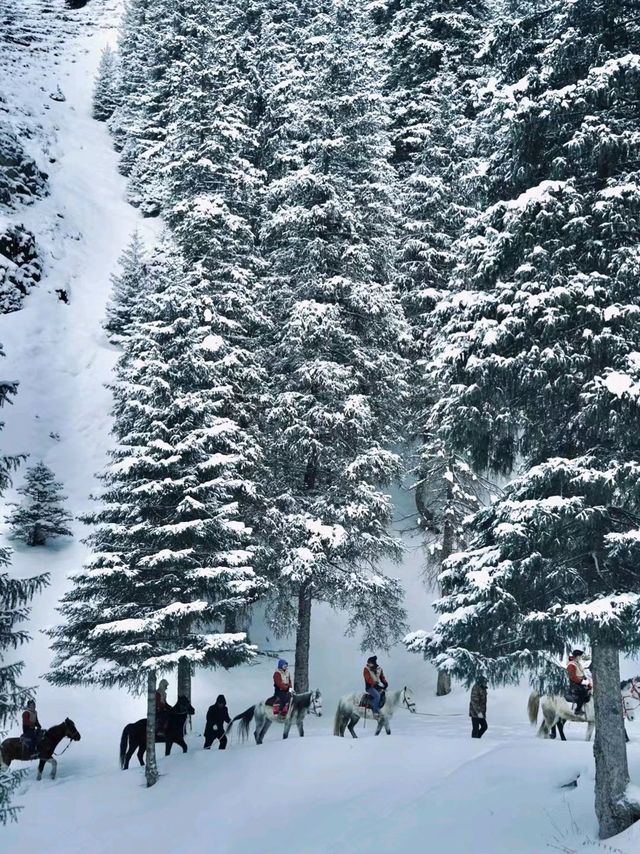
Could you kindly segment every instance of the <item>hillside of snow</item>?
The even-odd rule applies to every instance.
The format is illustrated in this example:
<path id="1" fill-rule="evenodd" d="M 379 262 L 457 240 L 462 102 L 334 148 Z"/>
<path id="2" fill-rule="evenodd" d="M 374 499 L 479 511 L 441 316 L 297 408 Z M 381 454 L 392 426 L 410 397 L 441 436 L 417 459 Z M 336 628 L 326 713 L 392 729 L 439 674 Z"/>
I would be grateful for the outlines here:
<path id="1" fill-rule="evenodd" d="M 48 638 L 40 631 L 56 622 L 56 604 L 87 555 L 82 524 L 74 523 L 74 539 L 42 550 L 16 546 L 11 571 L 20 577 L 50 571 L 52 585 L 35 600 L 30 625 L 34 640 L 22 650 L 26 665 L 23 682 L 37 687 L 38 708 L 44 726 L 71 716 L 83 737 L 60 759 L 58 780 L 36 783 L 33 763 L 15 801 L 24 808 L 18 823 L 0 830 L 3 852 L 185 852 L 214 849 L 222 854 L 291 851 L 405 852 L 419 848 L 438 854 L 538 854 L 555 849 L 568 852 L 599 847 L 593 805 L 593 755 L 580 726 L 569 727 L 567 744 L 536 740 L 526 718 L 527 687 L 489 693 L 489 732 L 481 742 L 469 739 L 468 696 L 459 686 L 447 699 L 434 697 L 435 671 L 402 647 L 379 657 L 393 688 L 410 685 L 416 694 L 418 716 L 401 709 L 393 720 L 393 736 L 374 739 L 370 721 L 357 741 L 332 736 L 333 713 L 339 696 L 360 687 L 363 658 L 357 639 L 344 637 L 344 616 L 318 606 L 313 614 L 310 679 L 324 696 L 324 717 L 307 720 L 307 737 L 301 742 L 294 731 L 286 743 L 274 727 L 261 748 L 233 743 L 226 752 L 200 750 L 204 713 L 220 691 L 226 695 L 232 715 L 269 695 L 273 660 L 261 655 L 254 664 L 229 672 L 197 672 L 193 686 L 194 717 L 188 755 L 159 759 L 161 780 L 148 791 L 139 767 L 122 773 L 116 760 L 122 726 L 145 715 L 145 701 L 118 691 L 52 687 L 41 678 L 49 664 Z M 44 460 L 62 482 L 74 517 L 86 510 L 109 447 L 110 395 L 107 387 L 117 354 L 101 328 L 116 262 L 134 230 L 150 245 L 159 233 L 159 220 L 145 219 L 125 201 L 125 187 L 106 127 L 90 118 L 93 78 L 103 45 L 115 43 L 120 4 L 115 0 L 65 4 L 62 0 L 25 0 L 2 5 L 13 28 L 2 45 L 0 73 L 4 109 L 28 154 L 48 175 L 46 196 L 2 213 L 7 223 L 24 225 L 35 237 L 44 275 L 25 297 L 21 310 L 0 316 L 3 376 L 20 381 L 15 404 L 4 413 L 3 453 L 29 453 L 31 461 Z M 411 628 L 428 625 L 431 596 L 422 584 L 419 540 L 407 536 L 405 561 L 390 571 L 403 580 Z M 256 616 L 250 638 L 263 649 L 293 658 L 292 641 L 274 639 Z M 640 850 L 640 827 L 607 842 L 610 850 L 631 854 Z M 640 784 L 640 724 L 629 725 L 631 776 Z M 396 495 L 399 521 L 412 512 L 410 495 Z M 27 30 L 34 38 L 29 48 L 19 42 Z M 628 662 L 625 676 L 640 669 Z"/>

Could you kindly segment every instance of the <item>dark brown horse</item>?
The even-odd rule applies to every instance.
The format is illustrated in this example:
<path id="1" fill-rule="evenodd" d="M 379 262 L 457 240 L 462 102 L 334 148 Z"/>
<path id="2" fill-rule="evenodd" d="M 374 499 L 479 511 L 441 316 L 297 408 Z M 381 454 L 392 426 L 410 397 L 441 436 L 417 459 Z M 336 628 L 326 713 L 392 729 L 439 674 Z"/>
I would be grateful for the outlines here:
<path id="1" fill-rule="evenodd" d="M 155 743 L 165 743 L 165 755 L 169 756 L 174 743 L 178 744 L 185 754 L 188 749 L 184 737 L 186 718 L 196 712 L 186 696 L 180 696 L 175 706 L 168 708 L 166 732 L 162 733 L 156 733 Z M 122 733 L 120 745 L 120 765 L 123 770 L 127 770 L 133 754 L 137 749 L 138 760 L 141 766 L 144 765 L 144 754 L 146 750 L 146 734 L 147 718 L 125 725 Z"/>
<path id="2" fill-rule="evenodd" d="M 64 738 L 68 738 L 72 741 L 79 741 L 81 737 L 72 719 L 66 718 L 64 722 L 44 731 L 35 751 L 29 749 L 21 738 L 7 738 L 0 745 L 1 766 L 8 769 L 12 761 L 28 761 L 39 760 L 37 779 L 41 780 L 45 765 L 48 761 L 52 765 L 51 779 L 55 779 L 57 771 L 57 760 L 52 756 L 58 745 Z"/>

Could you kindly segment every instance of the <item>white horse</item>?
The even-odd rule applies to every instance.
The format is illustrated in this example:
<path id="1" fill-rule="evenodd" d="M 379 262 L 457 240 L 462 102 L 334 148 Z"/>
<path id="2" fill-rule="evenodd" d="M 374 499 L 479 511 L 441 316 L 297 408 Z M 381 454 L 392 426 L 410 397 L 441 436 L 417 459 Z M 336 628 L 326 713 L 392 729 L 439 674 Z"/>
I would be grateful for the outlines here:
<path id="1" fill-rule="evenodd" d="M 274 715 L 272 706 L 268 705 L 264 702 L 260 702 L 250 707 L 231 721 L 226 730 L 228 735 L 235 721 L 240 720 L 240 736 L 243 741 L 248 737 L 250 721 L 255 717 L 256 726 L 254 732 L 256 744 L 262 744 L 265 735 L 272 723 L 284 723 L 283 739 L 287 739 L 292 725 L 296 724 L 300 737 L 304 736 L 303 720 L 308 712 L 322 717 L 322 698 L 321 693 L 318 689 L 304 693 L 292 694 L 289 703 L 289 710 L 286 716 Z"/>
<path id="2" fill-rule="evenodd" d="M 573 721 L 587 724 L 586 740 L 590 742 L 594 728 L 594 707 L 592 698 L 584 706 L 584 715 L 576 716 L 570 703 L 561 695 L 541 695 L 534 690 L 529 696 L 528 705 L 529 720 L 532 725 L 537 723 L 539 707 L 542 706 L 543 719 L 537 735 L 544 738 L 555 737 L 555 729 L 557 725 L 562 740 L 566 740 L 564 736 L 563 727 L 565 721 Z"/>
<path id="3" fill-rule="evenodd" d="M 562 695 L 540 695 L 535 691 L 530 694 L 528 703 L 529 721 L 536 725 L 540 701 L 542 705 L 543 721 L 538 732 L 538 737 L 555 738 L 555 727 L 557 727 L 561 740 L 565 741 L 564 724 L 567 720 L 587 723 L 587 729 L 586 740 L 590 742 L 595 724 L 593 698 L 584 706 L 585 716 L 576 716 L 570 703 Z M 623 681 L 620 686 L 621 691 L 622 711 L 626 720 L 633 721 L 635 716 L 635 712 L 640 706 L 640 677 Z"/>
<path id="4" fill-rule="evenodd" d="M 334 735 L 344 737 L 347 727 L 353 738 L 357 737 L 354 727 L 362 716 L 372 713 L 370 707 L 362 705 L 363 697 L 363 690 L 344 695 L 339 701 L 334 720 Z M 405 686 L 400 690 L 386 695 L 385 703 L 380 710 L 375 735 L 379 735 L 384 727 L 387 734 L 391 734 L 390 721 L 397 707 L 403 703 L 410 712 L 415 713 L 415 704 L 412 690 Z"/>

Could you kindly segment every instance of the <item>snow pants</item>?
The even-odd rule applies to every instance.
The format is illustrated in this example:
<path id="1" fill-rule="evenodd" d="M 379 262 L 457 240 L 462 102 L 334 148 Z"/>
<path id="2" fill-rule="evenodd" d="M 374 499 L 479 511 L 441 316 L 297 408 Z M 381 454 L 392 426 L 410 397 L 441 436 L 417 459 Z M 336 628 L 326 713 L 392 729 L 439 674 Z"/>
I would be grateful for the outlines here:
<path id="1" fill-rule="evenodd" d="M 481 738 L 488 728 L 488 726 L 485 718 L 475 717 L 471 717 L 472 725 L 472 738 Z"/>
<path id="2" fill-rule="evenodd" d="M 226 749 L 228 739 L 223 730 L 211 727 L 206 725 L 204 735 L 205 739 L 204 748 L 208 750 L 216 739 L 220 741 L 219 747 L 220 751 Z"/>

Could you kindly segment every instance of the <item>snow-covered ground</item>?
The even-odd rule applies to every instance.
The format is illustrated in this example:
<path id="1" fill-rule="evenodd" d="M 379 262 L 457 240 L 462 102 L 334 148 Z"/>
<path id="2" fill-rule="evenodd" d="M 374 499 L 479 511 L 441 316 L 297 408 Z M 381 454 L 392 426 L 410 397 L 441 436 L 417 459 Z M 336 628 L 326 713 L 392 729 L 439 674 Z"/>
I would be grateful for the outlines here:
<path id="1" fill-rule="evenodd" d="M 157 786 L 147 791 L 139 768 L 121 773 L 116 759 L 122 726 L 144 715 L 144 701 L 121 692 L 53 688 L 40 678 L 49 663 L 48 639 L 39 630 L 56 622 L 55 605 L 86 556 L 81 524 L 75 523 L 76 539 L 44 550 L 17 547 L 11 571 L 23 576 L 46 570 L 52 573 L 51 587 L 35 601 L 31 623 L 34 639 L 24 650 L 26 683 L 38 686 L 38 706 L 45 726 L 71 716 L 84 737 L 60 759 L 58 780 L 36 783 L 34 765 L 15 799 L 25 807 L 18 824 L 0 830 L 1 851 L 80 852 L 175 852 L 205 850 L 243 854 L 274 851 L 408 852 L 418 848 L 438 854 L 539 854 L 555 847 L 563 852 L 595 846 L 592 748 L 580 740 L 584 727 L 568 726 L 568 744 L 536 741 L 526 719 L 526 688 L 490 692 L 489 732 L 481 742 L 470 740 L 466 695 L 460 688 L 444 700 L 434 697 L 434 670 L 400 648 L 379 657 L 393 688 L 409 684 L 417 696 L 419 716 L 400 710 L 393 722 L 393 736 L 374 739 L 370 723 L 357 741 L 332 737 L 333 712 L 339 695 L 360 687 L 363 659 L 356 640 L 343 637 L 344 617 L 319 606 L 313 613 L 311 684 L 324 692 L 325 717 L 308 720 L 306 739 L 283 742 L 274 728 L 261 748 L 233 743 L 225 753 L 200 750 L 204 713 L 219 691 L 226 694 L 233 715 L 269 693 L 273 660 L 261 656 L 254 665 L 227 672 L 198 673 L 194 681 L 195 715 L 189 753 L 159 760 L 162 776 Z M 13 42 L 0 61 L 0 87 L 29 152 L 49 174 L 50 196 L 10 215 L 35 233 L 45 265 L 45 278 L 25 301 L 23 311 L 0 317 L 0 340 L 4 346 L 3 375 L 21 382 L 15 404 L 3 413 L 2 452 L 30 452 L 32 459 L 43 459 L 63 482 L 74 515 L 86 510 L 109 445 L 109 392 L 105 389 L 117 354 L 104 337 L 101 321 L 118 257 L 136 227 L 149 243 L 158 234 L 159 221 L 145 220 L 123 200 L 125 188 L 106 129 L 90 117 L 91 82 L 103 45 L 115 41 L 119 1 L 105 0 L 67 11 L 62 0 L 25 0 L 14 7 L 39 37 L 28 50 Z M 411 628 L 422 628 L 429 619 L 429 597 L 419 578 L 421 559 L 417 541 L 408 539 L 406 559 L 397 571 L 406 587 Z M 258 618 L 252 627 L 252 640 L 265 649 L 287 653 L 290 643 L 272 638 Z M 635 781 L 640 782 L 640 726 L 631 729 L 630 754 Z M 633 828 L 611 847 L 626 854 L 640 850 L 640 832 Z M 407 496 L 398 496 L 398 518 L 411 512 Z M 61 287 L 70 293 L 68 306 L 54 292 Z M 65 101 L 49 98 L 59 85 Z M 561 788 L 579 775 L 577 788 Z M 640 670 L 629 663 L 627 674 Z"/>

